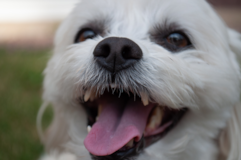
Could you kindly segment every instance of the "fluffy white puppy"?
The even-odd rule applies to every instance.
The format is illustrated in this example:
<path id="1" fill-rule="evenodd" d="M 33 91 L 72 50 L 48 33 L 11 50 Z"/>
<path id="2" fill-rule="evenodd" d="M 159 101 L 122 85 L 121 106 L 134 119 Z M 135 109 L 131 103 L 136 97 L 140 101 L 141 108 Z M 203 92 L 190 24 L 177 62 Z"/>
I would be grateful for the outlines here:
<path id="1" fill-rule="evenodd" d="M 42 159 L 85 160 L 190 160 L 241 160 L 241 108 L 239 104 L 240 100 L 240 71 L 236 56 L 241 53 L 241 36 L 227 27 L 205 0 L 82 0 L 60 27 L 55 38 L 55 46 L 54 53 L 45 70 L 43 105 L 40 110 L 38 120 L 41 137 L 48 154 Z M 41 116 L 48 104 L 52 104 L 54 111 L 54 120 L 44 135 L 40 129 Z"/>

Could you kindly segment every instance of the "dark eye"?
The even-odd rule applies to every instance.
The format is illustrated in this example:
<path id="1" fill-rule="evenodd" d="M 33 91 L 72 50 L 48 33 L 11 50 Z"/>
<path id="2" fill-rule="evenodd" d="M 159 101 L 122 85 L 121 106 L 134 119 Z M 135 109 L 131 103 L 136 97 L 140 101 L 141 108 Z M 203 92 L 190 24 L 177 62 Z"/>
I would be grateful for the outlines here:
<path id="1" fill-rule="evenodd" d="M 181 33 L 175 32 L 170 34 L 166 37 L 166 46 L 168 49 L 176 51 L 187 47 L 191 45 L 191 44 L 189 40 L 186 35 Z"/>
<path id="2" fill-rule="evenodd" d="M 75 43 L 82 42 L 88 39 L 92 39 L 92 38 L 96 37 L 97 34 L 92 30 L 90 29 L 83 29 L 79 31 L 75 39 Z"/>

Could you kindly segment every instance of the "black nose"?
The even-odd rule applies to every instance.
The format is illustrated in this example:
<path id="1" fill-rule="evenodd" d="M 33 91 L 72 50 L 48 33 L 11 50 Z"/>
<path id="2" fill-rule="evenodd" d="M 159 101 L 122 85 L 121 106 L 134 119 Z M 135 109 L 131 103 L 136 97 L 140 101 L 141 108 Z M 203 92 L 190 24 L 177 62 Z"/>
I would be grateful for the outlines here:
<path id="1" fill-rule="evenodd" d="M 105 39 L 98 44 L 95 49 L 93 53 L 97 63 L 109 71 L 113 73 L 115 73 L 119 71 L 127 68 L 131 66 L 139 60 L 141 59 L 143 54 L 141 48 L 134 42 L 129 39 L 125 38 L 110 37 Z"/>

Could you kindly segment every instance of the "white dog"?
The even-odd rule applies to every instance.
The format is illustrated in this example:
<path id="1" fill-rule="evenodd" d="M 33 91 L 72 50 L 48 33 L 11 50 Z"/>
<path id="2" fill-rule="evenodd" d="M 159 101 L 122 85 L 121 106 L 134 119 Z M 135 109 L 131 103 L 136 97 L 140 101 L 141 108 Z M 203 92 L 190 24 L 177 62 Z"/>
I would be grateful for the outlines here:
<path id="1" fill-rule="evenodd" d="M 241 36 L 227 27 L 205 0 L 82 0 L 60 27 L 56 35 L 54 53 L 45 70 L 43 105 L 40 110 L 38 118 L 39 131 L 48 154 L 41 159 L 48 160 L 130 160 L 134 159 L 141 160 L 241 160 L 241 117 L 240 92 L 240 71 L 236 56 L 241 53 Z M 44 135 L 40 128 L 41 117 L 47 104 L 52 104 L 54 111 L 54 120 Z"/>

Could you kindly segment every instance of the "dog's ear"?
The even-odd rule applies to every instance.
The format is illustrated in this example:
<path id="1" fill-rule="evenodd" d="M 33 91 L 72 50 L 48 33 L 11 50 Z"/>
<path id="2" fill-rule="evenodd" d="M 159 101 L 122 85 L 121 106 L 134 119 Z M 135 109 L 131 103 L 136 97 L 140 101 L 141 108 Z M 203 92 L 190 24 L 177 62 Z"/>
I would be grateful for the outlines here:
<path id="1" fill-rule="evenodd" d="M 239 103 L 233 107 L 231 112 L 231 116 L 228 122 L 226 127 L 222 132 L 220 138 L 220 143 L 221 155 L 220 159 L 225 160 L 241 160 L 241 104 Z"/>
<path id="2" fill-rule="evenodd" d="M 231 49 L 236 55 L 239 60 L 241 60 L 241 34 L 236 31 L 232 29 L 228 29 L 229 43 Z"/>
<path id="3" fill-rule="evenodd" d="M 220 143 L 221 155 L 220 159 L 225 160 L 241 160 L 241 103 L 239 103 L 234 106 L 231 110 L 231 116 L 227 123 L 226 127 L 222 132 L 220 138 Z M 239 63 L 241 59 L 241 34 L 231 29 L 228 30 L 229 38 L 229 44 L 231 49 L 235 54 L 238 59 Z"/>

